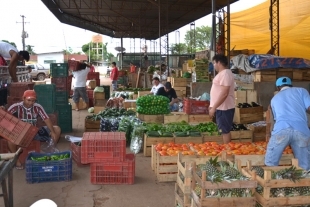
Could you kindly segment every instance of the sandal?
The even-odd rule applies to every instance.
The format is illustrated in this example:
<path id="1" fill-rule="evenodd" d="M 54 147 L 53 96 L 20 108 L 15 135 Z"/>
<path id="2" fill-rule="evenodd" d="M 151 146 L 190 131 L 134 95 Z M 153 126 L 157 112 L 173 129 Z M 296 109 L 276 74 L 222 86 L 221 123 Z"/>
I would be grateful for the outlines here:
<path id="1" fill-rule="evenodd" d="M 24 165 L 22 164 L 18 165 L 15 165 L 15 169 L 19 170 L 23 170 L 24 169 Z"/>

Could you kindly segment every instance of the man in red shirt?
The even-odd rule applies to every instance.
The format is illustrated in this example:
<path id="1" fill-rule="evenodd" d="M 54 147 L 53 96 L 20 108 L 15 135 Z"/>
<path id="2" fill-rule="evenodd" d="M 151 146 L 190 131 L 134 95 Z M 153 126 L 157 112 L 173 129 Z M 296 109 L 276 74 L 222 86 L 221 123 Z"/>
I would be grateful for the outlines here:
<path id="1" fill-rule="evenodd" d="M 114 62 L 112 62 L 112 69 L 110 77 L 112 81 L 112 86 L 113 90 L 116 90 L 117 88 L 117 83 L 119 72 L 118 73 L 118 68 L 116 67 L 116 63 Z"/>
<path id="2" fill-rule="evenodd" d="M 135 73 L 136 71 L 136 66 L 132 63 L 130 63 L 130 73 Z"/>
<path id="3" fill-rule="evenodd" d="M 54 126 L 43 108 L 40 104 L 36 103 L 36 94 L 34 90 L 26 90 L 23 95 L 23 102 L 16 103 L 10 106 L 7 111 L 16 117 L 23 121 L 31 124 L 36 126 L 38 115 L 43 119 L 46 125 L 39 129 L 37 135 L 33 138 L 42 142 L 47 142 L 53 139 L 54 143 L 58 142 L 61 132 L 60 126 Z M 8 141 L 8 147 L 11 153 L 16 153 L 17 149 L 16 145 Z M 23 169 L 23 167 L 19 161 L 17 161 L 16 166 L 17 169 Z"/>

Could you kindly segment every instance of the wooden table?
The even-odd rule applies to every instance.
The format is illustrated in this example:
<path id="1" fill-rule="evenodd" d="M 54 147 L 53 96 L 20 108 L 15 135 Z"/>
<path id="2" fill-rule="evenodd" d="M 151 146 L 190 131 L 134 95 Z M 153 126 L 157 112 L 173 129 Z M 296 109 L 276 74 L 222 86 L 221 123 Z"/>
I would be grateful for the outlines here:
<path id="1" fill-rule="evenodd" d="M 2 194 L 0 194 L 0 197 L 3 197 L 5 207 L 13 207 L 13 169 L 20 154 L 22 150 L 19 148 L 17 152 L 16 151 L 15 156 L 10 159 L 6 160 L 0 160 L 0 178 L 2 189 Z"/>

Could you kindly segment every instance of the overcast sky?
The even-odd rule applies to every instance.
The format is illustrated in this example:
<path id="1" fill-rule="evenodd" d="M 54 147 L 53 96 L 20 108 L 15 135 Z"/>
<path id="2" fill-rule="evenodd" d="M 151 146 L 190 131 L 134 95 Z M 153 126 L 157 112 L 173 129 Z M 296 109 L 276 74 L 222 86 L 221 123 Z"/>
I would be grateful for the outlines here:
<path id="1" fill-rule="evenodd" d="M 37 53 L 61 51 L 64 49 L 71 47 L 74 52 L 80 52 L 82 45 L 91 41 L 91 37 L 97 33 L 60 23 L 58 19 L 50 12 L 40 0 L 1 0 L 0 25 L 1 25 L 0 40 L 7 40 L 16 44 L 20 51 L 22 48 L 22 41 L 21 37 L 22 29 L 22 20 L 21 15 L 25 15 L 25 30 L 30 36 L 25 40 L 26 44 L 34 46 L 34 51 Z M 237 12 L 249 8 L 266 1 L 267 0 L 239 0 L 239 1 L 231 5 L 231 12 Z M 103 41 L 108 43 L 108 51 L 116 55 L 115 47 L 120 45 L 120 39 L 112 38 L 103 35 Z M 211 15 L 209 15 L 196 21 L 195 22 L 196 27 L 204 25 L 211 26 Z M 126 52 L 132 52 L 134 51 L 133 47 L 134 43 L 133 39 L 124 40 L 124 47 L 126 48 Z M 179 29 L 180 33 L 180 41 L 183 42 L 184 36 L 187 30 L 191 30 L 189 25 L 186 25 Z M 176 32 L 169 33 L 169 39 L 170 43 L 175 43 Z M 136 47 L 135 52 L 139 51 L 140 45 L 139 47 L 140 39 L 135 39 Z M 147 42 L 148 46 L 150 44 L 148 40 Z"/>

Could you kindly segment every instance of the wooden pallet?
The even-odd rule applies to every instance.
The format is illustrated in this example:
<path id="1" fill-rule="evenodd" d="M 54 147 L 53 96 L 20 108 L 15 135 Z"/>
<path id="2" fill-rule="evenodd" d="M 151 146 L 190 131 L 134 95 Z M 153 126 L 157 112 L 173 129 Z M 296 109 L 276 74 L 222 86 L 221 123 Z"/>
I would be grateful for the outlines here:
<path id="1" fill-rule="evenodd" d="M 278 171 L 287 167 L 283 166 L 271 167 L 264 167 L 264 179 L 255 174 L 255 172 L 249 170 L 252 166 L 251 162 L 247 162 L 247 167 L 242 170 L 243 174 L 247 176 L 250 175 L 255 178 L 258 184 L 263 187 L 263 195 L 259 194 L 260 193 L 255 192 L 255 197 L 258 202 L 265 207 L 278 206 L 304 205 L 309 205 L 310 196 L 305 196 L 283 197 L 271 197 L 270 192 L 270 188 L 299 187 L 310 186 L 310 178 L 306 178 L 302 179 L 298 182 L 294 182 L 290 180 L 286 179 L 277 180 L 275 179 L 271 179 L 271 170 Z M 300 169 L 298 166 L 298 159 L 292 159 L 291 164 Z"/>
<path id="2" fill-rule="evenodd" d="M 259 107 L 241 108 L 236 107 L 235 110 L 234 119 L 234 123 L 243 124 L 252 123 L 264 120 L 263 113 L 263 107 L 261 106 L 257 106 Z"/>

